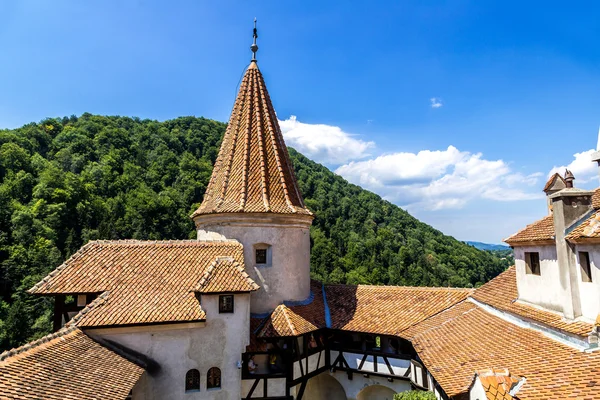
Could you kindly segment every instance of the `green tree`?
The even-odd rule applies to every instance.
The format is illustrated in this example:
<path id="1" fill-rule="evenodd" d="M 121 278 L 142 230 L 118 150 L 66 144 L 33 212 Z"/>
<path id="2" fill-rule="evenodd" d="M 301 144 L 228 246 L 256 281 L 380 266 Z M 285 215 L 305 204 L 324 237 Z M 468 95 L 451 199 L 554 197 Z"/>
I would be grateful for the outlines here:
<path id="1" fill-rule="evenodd" d="M 186 239 L 195 237 L 194 225 L 188 217 L 201 202 L 208 183 L 226 125 L 206 118 L 184 117 L 162 122 L 114 116 L 85 115 L 48 119 L 11 130 L 0 130 L 0 350 L 16 346 L 47 333 L 51 325 L 52 299 L 28 295 L 25 291 L 90 240 L 97 239 Z M 311 235 L 311 271 L 313 278 L 332 283 L 463 286 L 472 287 L 482 284 L 502 271 L 512 260 L 510 254 L 484 252 L 447 236 L 414 218 L 405 211 L 373 194 L 347 182 L 327 169 L 290 149 L 290 154 L 299 184 L 307 205 L 315 214 Z"/>
<path id="2" fill-rule="evenodd" d="M 407 391 L 405 392 L 398 393 L 394 395 L 394 400 L 436 400 L 435 393 L 428 391 Z"/>

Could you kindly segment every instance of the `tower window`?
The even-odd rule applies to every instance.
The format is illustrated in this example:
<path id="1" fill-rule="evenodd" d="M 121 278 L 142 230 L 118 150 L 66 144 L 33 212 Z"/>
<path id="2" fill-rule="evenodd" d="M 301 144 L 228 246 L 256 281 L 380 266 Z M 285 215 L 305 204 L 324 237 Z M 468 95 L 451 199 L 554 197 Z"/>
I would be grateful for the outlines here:
<path id="1" fill-rule="evenodd" d="M 272 262 L 272 246 L 266 243 L 258 243 L 253 246 L 255 258 L 255 265 L 258 267 L 267 267 L 271 266 Z"/>
<path id="2" fill-rule="evenodd" d="M 267 249 L 256 249 L 256 264 L 267 264 Z"/>
<path id="3" fill-rule="evenodd" d="M 219 368 L 213 367 L 208 370 L 207 381 L 207 389 L 221 388 L 221 372 Z"/>
<path id="4" fill-rule="evenodd" d="M 199 391 L 200 389 L 200 374 L 198 370 L 196 369 L 191 369 L 186 373 L 185 390 L 186 392 L 193 391 Z"/>
<path id="5" fill-rule="evenodd" d="M 219 313 L 233 313 L 234 311 L 234 296 L 232 295 L 220 295 L 219 298 Z"/>
<path id="6" fill-rule="evenodd" d="M 525 252 L 526 273 L 528 274 L 537 275 L 541 275 L 540 266 L 539 253 L 537 252 Z"/>
<path id="7" fill-rule="evenodd" d="M 592 278 L 591 265 L 588 252 L 579 252 L 579 261 L 581 272 L 581 278 L 583 282 L 592 282 Z"/>

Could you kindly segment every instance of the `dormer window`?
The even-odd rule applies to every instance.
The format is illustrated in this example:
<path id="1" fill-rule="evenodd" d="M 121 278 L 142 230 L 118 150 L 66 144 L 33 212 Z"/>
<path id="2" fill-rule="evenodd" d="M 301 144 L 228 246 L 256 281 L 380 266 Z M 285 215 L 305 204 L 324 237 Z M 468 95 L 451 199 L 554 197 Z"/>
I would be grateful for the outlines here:
<path id="1" fill-rule="evenodd" d="M 527 274 L 536 275 L 541 275 L 540 266 L 539 253 L 537 252 L 525 252 L 525 256 L 526 272 Z"/>
<path id="2" fill-rule="evenodd" d="M 256 267 L 263 267 L 271 265 L 271 260 L 272 256 L 271 251 L 271 247 L 269 244 L 262 243 L 254 245 L 255 260 L 254 258 Z"/>

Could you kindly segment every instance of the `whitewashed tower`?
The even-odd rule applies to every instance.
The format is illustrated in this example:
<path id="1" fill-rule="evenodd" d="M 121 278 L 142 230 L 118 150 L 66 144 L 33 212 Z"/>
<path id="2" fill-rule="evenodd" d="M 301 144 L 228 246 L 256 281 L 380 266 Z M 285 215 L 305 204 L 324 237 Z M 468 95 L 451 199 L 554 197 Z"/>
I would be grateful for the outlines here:
<path id="1" fill-rule="evenodd" d="M 258 47 L 256 43 L 257 33 L 255 20 L 254 41 L 251 47 L 253 56 L 250 64 L 244 75 L 203 202 L 192 216 L 197 228 L 199 240 L 226 238 L 239 240 L 244 246 L 244 254 L 247 272 L 262 288 L 253 295 L 251 309 L 252 313 L 264 313 L 272 310 L 284 301 L 302 301 L 310 296 L 310 241 L 309 230 L 313 217 L 312 213 L 305 207 L 274 110 L 261 73 L 257 65 L 256 54 Z"/>

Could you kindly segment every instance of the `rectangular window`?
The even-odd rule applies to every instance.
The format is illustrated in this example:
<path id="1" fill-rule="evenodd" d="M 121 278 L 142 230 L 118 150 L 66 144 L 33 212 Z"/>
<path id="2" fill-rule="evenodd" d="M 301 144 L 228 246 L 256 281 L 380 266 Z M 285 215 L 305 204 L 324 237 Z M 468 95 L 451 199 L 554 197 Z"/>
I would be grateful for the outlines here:
<path id="1" fill-rule="evenodd" d="M 220 295 L 219 298 L 219 313 L 233 313 L 234 311 L 234 296 L 232 295 Z"/>
<path id="2" fill-rule="evenodd" d="M 267 249 L 256 249 L 256 264 L 267 264 Z"/>
<path id="3" fill-rule="evenodd" d="M 591 265 L 588 252 L 579 252 L 579 261 L 581 272 L 581 277 L 583 282 L 592 282 Z"/>
<path id="4" fill-rule="evenodd" d="M 525 252 L 526 274 L 540 275 L 540 266 L 539 253 L 537 252 Z"/>

